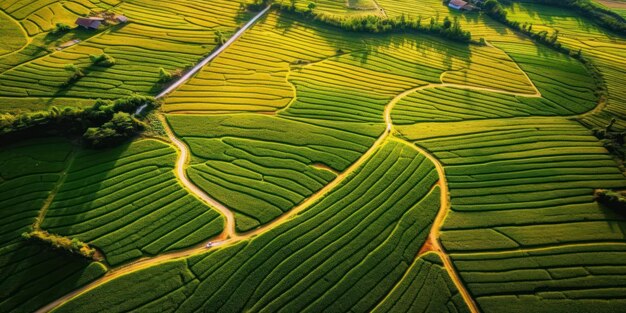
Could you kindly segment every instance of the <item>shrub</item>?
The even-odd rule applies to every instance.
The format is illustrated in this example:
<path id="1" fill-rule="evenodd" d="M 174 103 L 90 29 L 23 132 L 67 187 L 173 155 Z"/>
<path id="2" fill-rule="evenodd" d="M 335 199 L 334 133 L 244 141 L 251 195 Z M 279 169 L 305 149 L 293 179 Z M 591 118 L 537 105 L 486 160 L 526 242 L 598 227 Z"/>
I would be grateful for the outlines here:
<path id="1" fill-rule="evenodd" d="M 108 67 L 112 66 L 116 64 L 116 60 L 111 56 L 105 53 L 103 53 L 99 55 L 91 55 L 89 56 L 91 61 L 94 65 L 99 65 Z"/>
<path id="2" fill-rule="evenodd" d="M 70 239 L 69 238 L 48 233 L 47 231 L 38 230 L 28 233 L 22 233 L 22 237 L 27 240 L 34 240 L 52 246 L 53 248 L 63 250 L 73 254 L 79 255 L 89 259 L 94 259 L 95 254 L 96 250 L 92 248 L 87 244 L 83 242 L 76 238 Z"/>
<path id="3" fill-rule="evenodd" d="M 596 191 L 594 195 L 596 201 L 605 205 L 612 208 L 622 210 L 620 211 L 626 212 L 626 198 L 623 192 L 619 192 L 608 190 L 601 189 Z"/>
<path id="4" fill-rule="evenodd" d="M 64 68 L 69 74 L 70 75 L 66 81 L 62 86 L 66 86 L 76 81 L 85 75 L 82 69 L 74 64 L 72 63 L 70 64 L 65 64 Z"/>
<path id="5" fill-rule="evenodd" d="M 160 68 L 159 71 L 159 82 L 168 82 L 172 80 L 173 79 L 173 75 L 169 72 L 164 69 L 165 68 Z"/>
<path id="6" fill-rule="evenodd" d="M 55 27 L 54 28 L 51 32 L 52 34 L 56 35 L 60 34 L 65 33 L 71 30 L 71 28 L 69 25 L 62 23 L 56 23 Z"/>
<path id="7" fill-rule="evenodd" d="M 144 129 L 143 124 L 134 118 L 130 114 L 123 112 L 119 112 L 114 114 L 111 120 L 98 127 L 88 128 L 83 135 L 86 144 L 93 148 L 105 148 L 115 146 L 136 135 L 140 131 Z"/>

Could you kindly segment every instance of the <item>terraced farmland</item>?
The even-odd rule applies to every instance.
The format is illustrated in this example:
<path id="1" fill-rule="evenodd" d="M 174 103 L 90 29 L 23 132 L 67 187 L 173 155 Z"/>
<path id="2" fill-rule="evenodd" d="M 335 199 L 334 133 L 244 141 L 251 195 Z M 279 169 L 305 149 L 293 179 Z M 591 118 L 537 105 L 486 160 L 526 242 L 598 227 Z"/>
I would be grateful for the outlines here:
<path id="1" fill-rule="evenodd" d="M 115 12 L 124 13 L 129 19 L 130 23 L 113 26 L 100 33 L 90 32 L 91 37 L 84 38 L 83 43 L 30 60 L 18 57 L 14 66 L 0 74 L 0 95 L 10 101 L 21 101 L 26 106 L 59 98 L 81 99 L 116 98 L 135 93 L 149 94 L 154 95 L 163 88 L 163 84 L 159 83 L 159 70 L 162 68 L 170 72 L 182 70 L 194 64 L 215 47 L 215 31 L 219 30 L 226 34 L 232 33 L 239 23 L 239 18 L 246 18 L 246 13 L 240 10 L 240 3 L 236 1 L 214 1 L 210 4 L 198 4 L 194 1 L 182 0 L 167 3 L 141 0 L 135 0 L 121 3 L 112 8 Z M 93 64 L 89 59 L 89 55 L 98 55 L 106 52 L 116 60 L 115 65 L 108 67 Z M 73 64 L 80 68 L 84 76 L 68 85 L 68 78 L 71 74 L 64 68 L 69 64 Z M 41 8 L 52 15 L 54 7 L 61 5 L 57 2 Z M 38 14 L 35 12 L 19 11 L 18 18 Z M 64 22 L 73 25 L 76 14 L 69 14 Z M 85 30 L 76 29 L 76 36 L 84 35 Z M 41 31 L 49 31 L 49 28 L 43 27 Z"/>
<path id="2" fill-rule="evenodd" d="M 579 123 L 564 120 L 535 118 L 514 120 L 461 122 L 435 125 L 425 123 L 398 128 L 402 134 L 433 152 L 445 166 L 451 197 L 451 210 L 442 229 L 441 240 L 471 292 L 482 309 L 486 311 L 540 311 L 544 309 L 563 311 L 575 308 L 583 310 L 614 311 L 623 305 L 620 295 L 625 289 L 623 271 L 626 265 L 621 257 L 624 246 L 623 217 L 597 204 L 593 199 L 593 189 L 626 187 L 623 175 L 598 141 Z M 429 134 L 423 131 L 432 127 L 436 129 Z"/>
<path id="3" fill-rule="evenodd" d="M 42 228 L 58 234 L 74 237 L 94 245 L 103 251 L 109 264 L 115 265 L 147 255 L 154 255 L 199 244 L 205 240 L 219 235 L 222 231 L 224 222 L 217 212 L 208 208 L 182 188 L 176 180 L 173 171 L 175 152 L 171 147 L 155 140 L 141 140 L 133 144 L 109 151 L 104 154 L 98 151 L 82 151 L 75 156 L 66 178 L 50 206 L 43 221 Z"/>
<path id="4" fill-rule="evenodd" d="M 0 223 L 2 227 L 0 233 L 0 269 L 2 276 L 0 283 L 0 310 L 4 312 L 24 311 L 33 311 L 76 288 L 103 275 L 106 270 L 101 263 L 90 263 L 78 257 L 65 255 L 39 244 L 25 241 L 20 235 L 24 232 L 29 232 L 41 209 L 48 200 L 48 196 L 60 179 L 73 151 L 72 147 L 66 140 L 47 138 L 42 140 L 24 142 L 0 149 Z"/>
<path id="5" fill-rule="evenodd" d="M 579 50 L 595 62 L 605 81 L 609 96 L 606 100 L 606 107 L 582 118 L 583 123 L 592 127 L 605 127 L 613 116 L 619 117 L 615 126 L 626 130 L 625 118 L 626 114 L 626 92 L 623 87 L 623 78 L 625 74 L 626 56 L 625 52 L 626 43 L 625 39 L 599 27 L 595 23 L 568 10 L 561 10 L 551 7 L 527 4 L 517 4 L 507 9 L 512 20 L 533 23 L 533 27 L 538 31 L 545 30 L 552 34 L 555 30 L 559 30 L 559 37 L 561 42 L 575 51 Z"/>
<path id="6" fill-rule="evenodd" d="M 293 1 L 265 9 L 249 0 L 137 0 L 33 1 L 10 0 L 0 3 L 0 201 L 0 312 L 621 312 L 626 302 L 626 221 L 619 195 L 626 187 L 623 163 L 626 91 L 622 83 L 626 77 L 622 37 L 567 9 L 516 2 L 505 6 L 509 20 L 532 23 L 535 32 L 547 31 L 543 43 L 489 17 L 485 12 L 459 12 L 435 0 L 341 0 Z M 130 22 L 108 25 L 97 31 L 59 27 L 100 9 L 127 16 Z M 134 105 L 129 109 L 99 101 L 94 108 L 70 109 L 64 105 L 89 106 L 97 99 L 118 99 L 132 95 L 158 95 L 157 105 Z M 471 32 L 473 41 L 459 43 L 451 33 L 459 27 Z M 115 62 L 95 64 L 96 54 Z M 79 249 L 84 244 L 95 249 L 94 255 Z M 559 44 L 572 49 L 569 55 L 558 48 Z"/>
<path id="7" fill-rule="evenodd" d="M 506 80 L 501 80 L 499 86 L 495 82 L 488 88 L 472 86 L 481 78 L 493 79 L 493 73 L 479 72 L 466 84 L 461 80 L 456 84 L 447 84 L 444 76 L 444 84 L 429 86 L 418 90 L 400 101 L 392 113 L 395 121 L 400 124 L 407 124 L 437 120 L 447 121 L 524 116 L 563 116 L 580 114 L 591 110 L 596 107 L 597 101 L 594 95 L 594 82 L 585 68 L 577 60 L 567 57 L 543 47 L 536 46 L 527 41 L 511 43 L 497 42 L 496 46 L 513 59 L 528 76 L 527 81 L 531 81 L 536 88 L 514 89 L 506 85 Z M 545 70 L 549 65 L 550 71 Z"/>
<path id="8" fill-rule="evenodd" d="M 292 120 L 268 116 L 250 115 L 199 116 L 169 115 L 168 120 L 176 132 L 189 145 L 193 155 L 188 172 L 192 181 L 217 200 L 236 211 L 237 231 L 247 231 L 269 222 L 283 214 L 326 185 L 363 154 L 383 131 L 382 125 L 350 124 L 333 123 L 317 120 Z"/>
<path id="9" fill-rule="evenodd" d="M 71 312 L 77 309 L 91 309 L 89 298 L 95 296 L 108 303 L 115 310 L 147 310 L 165 305 L 175 307 L 180 311 L 217 310 L 237 311 L 246 310 L 275 310 L 279 308 L 301 311 L 340 310 L 351 309 L 361 311 L 373 308 L 394 286 L 408 270 L 429 232 L 430 226 L 440 207 L 440 192 L 437 186 L 433 187 L 438 178 L 433 164 L 405 143 L 391 142 L 384 146 L 352 176 L 326 197 L 296 217 L 249 241 L 239 243 L 223 249 L 189 258 L 185 261 L 170 262 L 104 284 L 60 307 L 59 312 Z M 439 295 L 438 300 L 463 309 L 455 287 L 448 285 L 450 292 Z M 125 286 L 124 295 L 133 294 L 134 302 L 119 302 L 115 294 L 121 285 Z M 168 281 L 155 294 L 147 295 L 142 290 L 157 281 Z M 179 290 L 184 286 L 190 286 L 193 292 L 187 295 Z M 429 299 L 415 299 L 419 305 L 428 306 Z"/>

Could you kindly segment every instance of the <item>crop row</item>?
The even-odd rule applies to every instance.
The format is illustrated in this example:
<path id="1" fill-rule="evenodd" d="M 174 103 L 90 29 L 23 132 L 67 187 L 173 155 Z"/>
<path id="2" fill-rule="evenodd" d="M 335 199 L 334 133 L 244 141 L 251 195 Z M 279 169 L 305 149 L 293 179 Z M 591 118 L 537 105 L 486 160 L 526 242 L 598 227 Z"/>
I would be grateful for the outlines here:
<path id="1" fill-rule="evenodd" d="M 0 282 L 0 312 L 20 312 L 33 311 L 72 290 L 102 275 L 107 270 L 99 263 L 90 263 L 78 257 L 69 256 L 49 248 L 21 239 L 21 233 L 30 231 L 33 223 L 49 194 L 61 177 L 61 173 L 70 159 L 72 148 L 67 141 L 47 137 L 45 140 L 30 141 L 0 148 L 0 232 L 0 271 L 2 275 Z"/>
<path id="2" fill-rule="evenodd" d="M 60 2 L 60 1 L 41 0 L 31 1 L 9 0 L 0 3 L 0 9 L 19 21 L 30 36 L 49 31 L 53 29 L 57 23 L 73 24 L 77 17 L 88 13 L 92 10 L 107 9 L 119 4 L 120 1 L 116 0 L 97 1 L 95 0 L 76 0 Z"/>
<path id="3" fill-rule="evenodd" d="M 125 13 L 130 20 L 128 24 L 113 26 L 109 31 L 95 35 L 76 45 L 29 62 L 24 63 L 0 74 L 0 93 L 5 97 L 12 97 L 20 99 L 55 97 L 80 98 L 116 98 L 134 93 L 155 94 L 163 88 L 159 74 L 161 68 L 171 72 L 182 70 L 195 64 L 215 47 L 215 30 L 220 29 L 227 34 L 238 24 L 236 17 L 240 14 L 238 2 L 226 1 L 214 1 L 209 5 L 186 0 L 180 0 L 156 5 L 153 1 L 135 1 L 121 4 L 115 12 Z M 109 67 L 95 65 L 89 60 L 89 55 L 97 55 L 106 53 L 115 59 L 115 64 Z M 67 64 L 74 64 L 82 71 L 75 81 L 69 79 L 76 73 L 66 70 Z M 21 56 L 15 56 L 17 62 L 27 61 Z"/>
<path id="4" fill-rule="evenodd" d="M 336 177 L 335 172 L 343 171 L 366 152 L 383 130 L 381 125 L 338 123 L 314 120 L 293 120 L 257 114 L 240 114 L 242 115 L 199 116 L 169 115 L 168 120 L 177 134 L 188 144 L 194 157 L 188 170 L 189 178 L 207 193 L 236 212 L 236 226 L 239 231 L 246 231 L 273 220 L 319 190 Z"/>
<path id="5" fill-rule="evenodd" d="M 272 14 L 256 25 L 194 78 L 170 96 L 163 108 L 167 111 L 213 111 L 218 112 L 241 111 L 275 111 L 290 105 L 281 113 L 291 116 L 349 121 L 362 121 L 371 122 L 382 121 L 383 108 L 394 96 L 406 90 L 429 83 L 439 83 L 443 73 L 444 82 L 529 93 L 533 91 L 529 81 L 520 69 L 505 53 L 494 47 L 470 47 L 454 43 L 442 42 L 433 38 L 413 35 L 368 35 L 355 34 L 348 37 L 337 30 L 318 24 L 303 24 L 284 14 Z"/>
<path id="6" fill-rule="evenodd" d="M 100 249 L 104 252 L 109 263 L 115 265 L 147 254 L 152 255 L 197 244 L 220 233 L 223 227 L 223 220 L 216 211 L 209 209 L 197 199 L 187 193 L 177 181 L 173 171 L 176 155 L 172 148 L 154 140 L 141 140 L 128 145 L 105 152 L 97 151 L 81 151 L 70 168 L 66 179 L 50 207 L 42 224 L 42 228 L 57 234 L 75 237 Z"/>
<path id="7" fill-rule="evenodd" d="M 626 77 L 626 40 L 598 26 L 595 22 L 580 16 L 576 12 L 553 7 L 525 3 L 512 5 L 508 11 L 510 20 L 532 23 L 534 31 L 546 31 L 551 34 L 559 30 L 559 42 L 576 52 L 580 49 L 582 55 L 592 60 L 602 74 L 607 87 L 609 96 L 603 109 L 581 118 L 584 123 L 592 127 L 605 127 L 612 118 L 626 116 L 626 90 L 623 86 L 624 77 Z M 621 129 L 626 129 L 626 119 L 618 118 L 615 126 Z"/>
<path id="8" fill-rule="evenodd" d="M 355 39 L 344 39 L 335 31 L 330 31 L 321 27 L 308 27 L 288 16 L 273 14 L 269 14 L 266 18 L 249 30 L 230 47 L 197 75 L 168 98 L 164 107 L 164 111 L 274 111 L 287 105 L 294 96 L 292 86 L 286 81 L 291 65 L 300 62 L 313 62 L 335 55 L 339 45 L 348 50 L 363 46 Z"/>
<path id="9" fill-rule="evenodd" d="M 70 312 L 79 308 L 86 310 L 149 310 L 156 307 L 175 307 L 179 312 L 214 311 L 272 311 L 281 309 L 302 312 L 330 310 L 363 312 L 373 309 L 405 275 L 426 238 L 433 220 L 439 209 L 440 192 L 438 188 L 431 188 L 438 178 L 433 165 L 408 145 L 391 141 L 378 150 L 355 174 L 312 207 L 284 223 L 253 239 L 180 261 L 155 266 L 114 280 L 76 298 L 60 307 L 58 312 Z M 149 293 L 145 293 L 146 286 L 160 286 Z M 122 299 L 119 290 L 125 290 Z"/>
<path id="10" fill-rule="evenodd" d="M 441 259 L 438 254 L 430 252 L 423 255 L 416 259 L 409 269 L 406 275 L 391 292 L 372 312 L 378 313 L 387 312 L 470 312 L 458 290 L 446 272 Z"/>

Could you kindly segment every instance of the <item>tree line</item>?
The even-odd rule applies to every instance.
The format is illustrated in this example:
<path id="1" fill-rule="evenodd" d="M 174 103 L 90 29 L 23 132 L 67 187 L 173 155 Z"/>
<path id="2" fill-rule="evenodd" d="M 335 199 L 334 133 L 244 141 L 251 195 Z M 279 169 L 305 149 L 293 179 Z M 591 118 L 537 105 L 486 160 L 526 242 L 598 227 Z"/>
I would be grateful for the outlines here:
<path id="1" fill-rule="evenodd" d="M 626 36 L 626 19 L 614 12 L 590 0 L 530 0 L 530 2 L 535 3 L 568 8 L 576 11 L 580 14 L 593 20 L 602 26 Z"/>
<path id="2" fill-rule="evenodd" d="M 93 106 L 86 108 L 73 107 L 69 106 L 61 108 L 53 107 L 45 111 L 31 112 L 16 114 L 0 114 L 0 144 L 10 143 L 27 138 L 56 135 L 67 136 L 77 136 L 82 135 L 82 143 L 86 146 L 92 148 L 103 148 L 115 146 L 133 137 L 144 129 L 144 124 L 132 115 L 142 105 L 147 105 L 147 110 L 154 108 L 159 104 L 153 97 L 134 95 L 114 100 L 97 100 Z"/>
<path id="3" fill-rule="evenodd" d="M 310 5 L 305 8 L 297 7 L 296 1 L 292 0 L 288 2 L 273 2 L 269 0 L 258 0 L 248 6 L 251 10 L 258 10 L 268 5 L 271 5 L 281 11 L 297 15 L 301 18 L 320 22 L 340 28 L 344 30 L 355 32 L 381 33 L 400 32 L 417 32 L 437 35 L 451 40 L 466 43 L 471 42 L 472 37 L 470 32 L 463 30 L 457 18 L 452 19 L 445 17 L 441 22 L 438 17 L 432 17 L 427 19 L 408 17 L 404 15 L 394 18 L 386 18 L 372 15 L 343 17 L 335 15 L 322 14 L 314 11 L 316 5 Z"/>

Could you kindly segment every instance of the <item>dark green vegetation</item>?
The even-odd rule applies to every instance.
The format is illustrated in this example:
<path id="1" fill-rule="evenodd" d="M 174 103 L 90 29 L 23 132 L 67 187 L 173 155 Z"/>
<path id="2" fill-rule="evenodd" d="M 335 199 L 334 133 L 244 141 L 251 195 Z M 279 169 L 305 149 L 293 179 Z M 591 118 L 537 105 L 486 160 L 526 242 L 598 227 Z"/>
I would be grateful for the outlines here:
<path id="1" fill-rule="evenodd" d="M 210 209 L 180 186 L 173 173 L 176 154 L 173 148 L 156 140 L 140 140 L 129 144 L 105 151 L 93 150 L 82 150 L 78 152 L 67 171 L 67 177 L 54 198 L 42 224 L 42 228 L 53 233 L 77 238 L 99 249 L 104 253 L 109 264 L 115 265 L 147 255 L 152 255 L 195 245 L 219 234 L 223 227 L 223 220 L 218 213 Z"/>
<path id="2" fill-rule="evenodd" d="M 53 138 L 45 138 L 0 148 L 0 233 L 0 272 L 3 276 L 0 280 L 0 312 L 26 312 L 35 310 L 80 286 L 104 274 L 106 269 L 102 264 L 56 250 L 46 245 L 24 240 L 20 234 L 32 231 L 31 227 L 48 198 L 50 192 L 59 181 L 72 155 L 73 148 L 67 141 Z"/>
<path id="3" fill-rule="evenodd" d="M 385 145 L 352 176 L 315 205 L 294 218 L 253 239 L 183 260 L 167 263 L 134 273 L 98 287 L 89 293 L 80 296 L 60 308 L 57 312 L 70 312 L 110 308 L 111 311 L 130 310 L 150 311 L 156 308 L 175 309 L 180 312 L 215 311 L 274 311 L 280 309 L 297 312 L 341 311 L 366 311 L 372 309 L 389 294 L 409 269 L 427 236 L 432 222 L 439 209 L 440 190 L 433 186 L 438 180 L 434 166 L 407 144 L 392 142 Z M 463 307 L 455 296 L 456 291 L 453 287 L 449 293 L 439 293 L 436 298 L 437 303 L 452 301 L 450 305 Z M 428 306 L 429 297 L 415 300 L 422 306 Z M 160 286 L 149 294 L 144 291 L 151 286 Z M 98 304 L 91 301 L 94 297 L 99 299 Z"/>
<path id="4" fill-rule="evenodd" d="M 239 115 L 203 116 L 168 115 L 168 120 L 178 136 L 182 137 L 189 146 L 193 155 L 188 172 L 190 179 L 208 194 L 236 212 L 237 231 L 246 231 L 267 223 L 283 214 L 323 187 L 336 177 L 336 172 L 343 171 L 366 151 L 383 131 L 383 124 L 337 123 L 320 120 L 288 119 L 262 115 L 240 114 Z"/>
<path id="5" fill-rule="evenodd" d="M 597 201 L 602 204 L 608 206 L 606 207 L 612 208 L 618 210 L 623 213 L 626 213 L 626 197 L 624 192 L 619 192 L 608 190 L 601 189 L 596 191 L 594 195 Z"/>
<path id="6" fill-rule="evenodd" d="M 8 113 L 0 115 L 0 143 L 5 143 L 25 138 L 55 135 L 70 136 L 77 136 L 82 134 L 86 145 L 95 148 L 113 147 L 137 135 L 143 129 L 144 125 L 129 114 L 134 112 L 140 107 L 145 106 L 146 111 L 154 109 L 157 105 L 156 99 L 150 97 L 133 95 L 129 97 L 121 98 L 114 101 L 106 100 L 99 100 L 91 107 L 86 108 L 66 107 L 61 108 L 53 107 L 46 111 L 15 114 Z"/>
<path id="7" fill-rule="evenodd" d="M 67 237 L 50 234 L 49 232 L 40 230 L 32 230 L 34 231 L 21 233 L 23 238 L 29 240 L 38 241 L 43 244 L 52 246 L 53 248 L 63 250 L 73 254 L 82 256 L 89 259 L 95 259 L 96 250 L 90 247 L 85 243 L 75 238 L 71 239 Z"/>
<path id="8" fill-rule="evenodd" d="M 448 275 L 439 256 L 435 253 L 428 253 L 423 255 L 413 263 L 402 280 L 392 291 L 372 312 L 378 313 L 387 312 L 469 312 L 460 294 L 456 293 L 456 287 Z"/>

